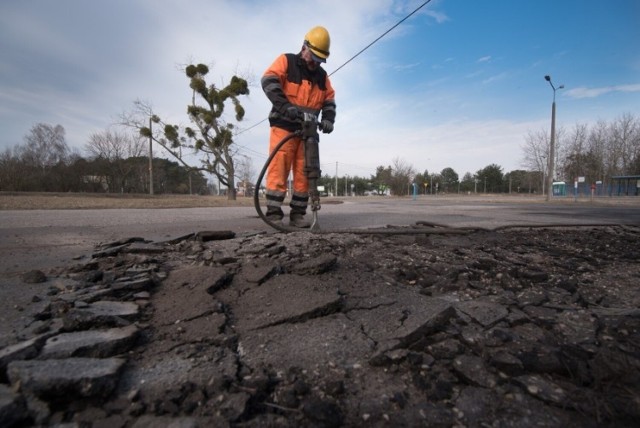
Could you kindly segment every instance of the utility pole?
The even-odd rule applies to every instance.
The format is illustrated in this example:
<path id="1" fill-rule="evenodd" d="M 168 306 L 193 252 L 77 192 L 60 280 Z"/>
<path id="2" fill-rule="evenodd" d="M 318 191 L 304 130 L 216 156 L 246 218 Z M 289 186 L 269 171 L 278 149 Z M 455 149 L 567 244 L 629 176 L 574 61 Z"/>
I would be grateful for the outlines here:
<path id="1" fill-rule="evenodd" d="M 544 196 L 546 193 L 546 168 L 548 168 L 547 156 L 543 155 L 540 157 L 543 159 L 542 176 L 542 195 Z M 547 165 L 546 166 L 543 164 L 547 163 Z"/>
<path id="2" fill-rule="evenodd" d="M 150 195 L 154 195 L 153 180 L 153 165 L 152 144 L 152 120 L 150 116 L 149 123 L 149 128 L 150 132 L 149 141 L 149 169 L 150 191 Z"/>

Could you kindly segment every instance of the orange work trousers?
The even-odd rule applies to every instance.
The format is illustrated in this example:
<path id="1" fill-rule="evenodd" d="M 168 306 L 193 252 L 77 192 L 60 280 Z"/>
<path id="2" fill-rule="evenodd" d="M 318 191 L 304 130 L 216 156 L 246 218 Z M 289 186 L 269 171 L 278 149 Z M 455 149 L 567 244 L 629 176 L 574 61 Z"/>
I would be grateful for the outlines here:
<path id="1" fill-rule="evenodd" d="M 308 180 L 304 173 L 304 145 L 301 138 L 295 137 L 287 141 L 276 154 L 269 165 L 266 178 L 266 189 L 286 194 L 287 190 L 287 181 L 290 171 L 293 171 L 293 190 L 294 194 L 308 194 Z M 281 128 L 275 127 L 270 127 L 270 154 L 275 148 L 290 132 Z"/>

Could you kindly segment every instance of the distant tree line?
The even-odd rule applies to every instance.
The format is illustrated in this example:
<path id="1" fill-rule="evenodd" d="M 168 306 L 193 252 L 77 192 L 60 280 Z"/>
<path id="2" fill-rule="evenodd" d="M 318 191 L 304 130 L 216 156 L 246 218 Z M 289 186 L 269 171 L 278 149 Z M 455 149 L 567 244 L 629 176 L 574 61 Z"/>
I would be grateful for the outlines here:
<path id="1" fill-rule="evenodd" d="M 467 172 L 462 178 L 450 167 L 445 168 L 439 172 L 431 172 L 427 170 L 418 174 L 413 167 L 400 159 L 394 159 L 393 164 L 387 167 L 381 166 L 377 167 L 376 174 L 369 177 L 339 177 L 323 176 L 320 183 L 329 194 L 340 196 L 389 195 L 396 196 L 445 194 L 458 193 L 540 193 L 541 173 L 534 171 L 517 170 L 504 174 L 501 167 L 495 164 L 491 164 L 473 174 Z"/>
<path id="2" fill-rule="evenodd" d="M 70 149 L 65 140 L 65 129 L 60 125 L 54 126 L 40 123 L 32 127 L 23 144 L 11 148 L 0 154 L 0 191 L 88 192 L 115 193 L 149 193 L 150 179 L 149 158 L 143 155 L 143 141 L 137 136 L 133 137 L 124 133 L 108 130 L 91 136 L 85 148 L 89 156 L 85 158 L 78 152 Z M 207 186 L 207 181 L 200 171 L 195 171 L 163 158 L 153 158 L 153 171 L 154 193 L 196 194 L 211 193 Z"/>
<path id="3" fill-rule="evenodd" d="M 69 148 L 65 141 L 65 129 L 59 125 L 36 124 L 25 138 L 25 142 L 0 154 L 0 191 L 33 191 L 139 193 L 149 193 L 149 160 L 145 153 L 147 139 L 138 133 L 132 135 L 113 129 L 91 135 L 85 147 L 86 158 Z M 412 165 L 397 157 L 390 165 L 377 167 L 375 173 L 367 177 L 351 176 L 323 176 L 320 183 L 328 194 L 358 196 L 371 194 L 400 196 L 451 193 L 542 193 L 547 172 L 550 134 L 545 129 L 527 134 L 523 148 L 522 170 L 514 170 L 507 173 L 495 162 L 473 173 L 467 172 L 461 177 L 453 168 L 447 167 L 440 171 L 417 172 Z M 611 176 L 640 175 L 640 121 L 631 114 L 625 114 L 610 123 L 601 121 L 592 126 L 577 124 L 569 131 L 559 127 L 556 137 L 557 147 L 554 180 L 572 183 L 578 177 L 583 177 L 586 184 L 600 182 L 605 187 L 611 183 Z M 181 163 L 153 157 L 154 193 L 211 193 L 201 169 L 195 169 Z M 250 195 L 255 174 L 250 159 L 241 155 L 234 163 L 235 176 L 244 188 L 248 184 L 245 195 Z M 173 155 L 179 160 L 181 155 L 179 150 Z"/>
<path id="4" fill-rule="evenodd" d="M 522 165 L 525 169 L 504 173 L 502 167 L 494 163 L 472 173 L 467 171 L 462 177 L 453 169 L 448 167 L 438 172 L 432 171 L 416 172 L 412 166 L 400 159 L 394 159 L 391 165 L 377 167 L 375 174 L 368 177 L 337 177 L 324 176 L 321 181 L 328 193 L 339 195 L 385 194 L 398 196 L 415 194 L 458 193 L 543 193 L 545 179 L 548 169 L 548 159 L 550 143 L 550 132 L 544 129 L 536 132 L 529 132 L 524 142 Z M 601 182 L 604 187 L 611 184 L 611 176 L 640 175 L 640 120 L 630 114 L 624 114 L 610 123 L 600 121 L 591 127 L 578 123 L 570 132 L 560 127 L 557 131 L 554 181 L 573 183 L 577 177 L 583 177 L 586 184 Z"/>

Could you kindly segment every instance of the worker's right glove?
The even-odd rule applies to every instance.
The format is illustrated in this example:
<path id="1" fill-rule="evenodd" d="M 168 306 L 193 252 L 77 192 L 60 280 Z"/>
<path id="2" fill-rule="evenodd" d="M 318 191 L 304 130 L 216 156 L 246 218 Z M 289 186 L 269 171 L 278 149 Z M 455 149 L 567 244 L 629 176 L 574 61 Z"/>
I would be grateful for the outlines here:
<path id="1" fill-rule="evenodd" d="M 301 113 L 300 109 L 292 105 L 291 105 L 285 109 L 285 117 L 291 121 L 296 121 L 301 117 Z"/>
<path id="2" fill-rule="evenodd" d="M 333 123 L 331 121 L 324 119 L 326 120 L 322 120 L 319 125 L 319 129 L 324 133 L 328 134 L 332 132 L 334 127 Z"/>

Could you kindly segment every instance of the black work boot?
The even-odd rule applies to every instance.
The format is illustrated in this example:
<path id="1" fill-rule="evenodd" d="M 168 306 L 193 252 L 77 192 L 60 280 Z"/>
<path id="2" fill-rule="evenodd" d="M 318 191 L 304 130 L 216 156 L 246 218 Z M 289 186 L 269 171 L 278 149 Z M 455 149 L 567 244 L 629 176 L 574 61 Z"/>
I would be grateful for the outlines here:
<path id="1" fill-rule="evenodd" d="M 304 214 L 300 213 L 291 213 L 290 216 L 290 220 L 289 224 L 291 227 L 300 228 L 308 228 L 312 225 L 311 224 L 310 222 L 304 219 Z"/>
<path id="2" fill-rule="evenodd" d="M 276 207 L 268 207 L 267 210 L 266 216 L 267 220 L 277 226 L 284 226 L 283 221 L 284 214 L 283 212 L 280 208 Z"/>

